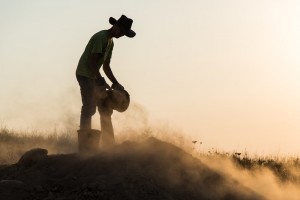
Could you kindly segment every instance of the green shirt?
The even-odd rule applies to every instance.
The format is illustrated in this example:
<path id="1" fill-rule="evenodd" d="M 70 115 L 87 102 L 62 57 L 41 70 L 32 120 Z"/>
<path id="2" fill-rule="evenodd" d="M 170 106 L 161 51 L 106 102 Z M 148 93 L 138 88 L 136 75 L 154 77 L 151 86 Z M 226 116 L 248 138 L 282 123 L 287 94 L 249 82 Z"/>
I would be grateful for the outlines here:
<path id="1" fill-rule="evenodd" d="M 80 59 L 76 70 L 76 74 L 79 75 L 87 77 L 92 79 L 96 79 L 93 77 L 91 69 L 89 65 L 89 58 L 92 53 L 99 53 L 100 57 L 97 63 L 98 70 L 100 70 L 100 68 L 104 62 L 105 61 L 110 61 L 112 55 L 113 47 L 114 45 L 113 40 L 108 38 L 108 33 L 107 29 L 102 31 L 98 32 L 92 36 L 87 45 Z"/>

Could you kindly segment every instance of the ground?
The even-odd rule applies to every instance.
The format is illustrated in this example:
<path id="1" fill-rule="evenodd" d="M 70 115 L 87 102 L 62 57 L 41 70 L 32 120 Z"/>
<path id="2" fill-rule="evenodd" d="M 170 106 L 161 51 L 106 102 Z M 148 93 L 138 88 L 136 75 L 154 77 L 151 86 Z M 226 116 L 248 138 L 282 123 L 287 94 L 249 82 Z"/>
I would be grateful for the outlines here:
<path id="1" fill-rule="evenodd" d="M 241 199 L 246 200 L 265 199 L 249 189 L 243 186 L 236 180 L 226 177 L 210 168 L 200 161 L 176 146 L 153 138 L 149 138 L 143 142 L 132 142 L 128 141 L 117 145 L 111 149 L 102 150 L 91 156 L 84 156 L 77 154 L 47 155 L 42 150 L 43 156 L 38 157 L 30 162 L 20 162 L 10 165 L 2 165 L 0 168 L 0 195 L 1 199 L 13 200 L 17 199 L 32 200 L 70 200 L 78 199 L 87 200 L 99 199 L 116 200 L 153 199 L 157 200 L 161 199 L 216 200 L 230 200 Z"/>

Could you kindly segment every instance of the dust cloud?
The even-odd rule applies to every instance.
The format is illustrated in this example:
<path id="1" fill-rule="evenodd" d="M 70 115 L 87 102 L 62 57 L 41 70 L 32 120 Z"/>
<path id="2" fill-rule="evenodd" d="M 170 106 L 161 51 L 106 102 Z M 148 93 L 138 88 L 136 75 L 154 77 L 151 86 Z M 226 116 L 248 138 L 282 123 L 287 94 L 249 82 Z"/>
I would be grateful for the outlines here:
<path id="1" fill-rule="evenodd" d="M 266 167 L 257 167 L 257 169 L 242 169 L 237 167 L 231 160 L 227 158 L 205 157 L 201 157 L 200 160 L 207 164 L 210 168 L 215 170 L 227 177 L 233 178 L 242 184 L 242 185 L 263 196 L 267 199 L 274 200 L 280 200 L 284 199 L 295 200 L 300 200 L 300 184 L 291 180 L 286 181 L 284 182 L 279 179 L 271 170 Z"/>
<path id="2" fill-rule="evenodd" d="M 207 156 L 203 156 L 204 152 L 199 155 L 194 151 L 199 151 L 199 149 L 195 149 L 192 138 L 188 136 L 184 133 L 172 128 L 169 126 L 157 126 L 157 124 L 149 124 L 147 120 L 147 112 L 142 109 L 139 105 L 134 105 L 138 108 L 133 108 L 131 113 L 128 114 L 128 116 L 124 115 L 124 119 L 119 119 L 123 125 L 117 136 L 120 143 L 127 140 L 143 141 L 143 139 L 150 137 L 154 137 L 172 144 L 180 148 L 189 154 L 203 162 L 208 168 L 218 173 L 223 178 L 226 180 L 235 180 L 232 182 L 226 182 L 223 188 L 227 188 L 229 184 L 236 184 L 235 181 L 242 186 L 243 189 L 237 187 L 235 188 L 241 192 L 246 188 L 253 192 L 263 199 L 276 200 L 288 199 L 291 200 L 300 200 L 300 194 L 299 169 L 296 169 L 291 166 L 285 166 L 287 171 L 291 172 L 294 178 L 299 178 L 295 181 L 292 177 L 291 180 L 282 181 L 273 171 L 266 167 L 261 166 L 257 166 L 257 169 L 244 169 L 236 165 L 229 157 Z M 204 176 L 204 174 L 200 174 L 194 176 Z M 187 161 L 186 167 L 190 165 Z M 139 126 L 134 127 L 134 123 Z M 142 119 L 140 123 L 138 119 Z M 176 183 L 176 175 L 174 175 Z"/>
<path id="3" fill-rule="evenodd" d="M 233 161 L 229 155 L 229 157 L 207 156 L 205 152 L 201 152 L 198 156 L 197 154 L 200 149 L 195 149 L 193 142 L 193 138 L 175 128 L 166 125 L 150 124 L 148 117 L 148 113 L 140 104 L 133 104 L 129 112 L 121 115 L 117 115 L 115 119 L 117 126 L 117 137 L 119 144 L 127 140 L 132 140 L 140 142 L 150 137 L 154 137 L 172 144 L 178 147 L 199 160 L 212 170 L 217 172 L 223 178 L 227 180 L 234 180 L 244 187 L 248 189 L 264 199 L 277 200 L 287 199 L 292 200 L 300 200 L 300 182 L 291 178 L 291 180 L 282 181 L 273 171 L 266 167 L 258 166 L 254 169 L 248 169 L 242 168 L 235 163 Z M 299 178 L 299 169 L 296 169 L 292 166 L 285 166 L 287 169 L 294 177 Z M 187 166 L 191 163 L 185 163 Z"/>
<path id="4" fill-rule="evenodd" d="M 144 163 L 141 167 L 139 161 L 147 162 L 149 175 L 154 176 L 153 169 L 157 180 L 179 190 L 178 186 L 186 185 L 186 190 L 196 194 L 197 188 L 207 189 L 208 194 L 201 193 L 202 197 L 209 199 L 214 199 L 214 195 L 226 199 L 231 199 L 230 195 L 234 194 L 240 195 L 241 199 L 261 199 L 280 200 L 284 199 L 295 200 L 300 200 L 300 183 L 290 180 L 283 182 L 269 169 L 265 167 L 259 167 L 256 169 L 241 169 L 229 158 L 196 155 L 192 138 L 175 127 L 162 123 L 153 123 L 149 118 L 149 114 L 143 106 L 137 103 L 133 102 L 125 113 L 114 113 L 113 118 L 113 123 L 117 142 L 120 146 L 106 155 L 111 158 L 122 157 L 137 163 L 131 163 L 131 167 L 138 171 L 142 172 L 145 168 Z M 74 101 L 75 97 L 80 100 L 77 90 L 71 89 L 68 92 L 68 98 L 61 99 L 59 104 L 39 105 L 35 105 L 36 109 L 40 106 L 45 108 L 38 112 L 27 120 L 33 120 L 27 124 L 40 124 L 36 126 L 36 130 L 28 129 L 24 131 L 16 131 L 10 130 L 3 125 L 0 136 L 0 164 L 11 164 L 16 162 L 26 150 L 38 147 L 48 149 L 49 154 L 56 154 L 61 153 L 68 154 L 77 151 L 76 138 L 76 131 L 78 127 L 80 107 L 81 105 L 80 101 Z M 175 146 L 167 146 L 154 142 L 149 142 L 149 138 L 169 143 Z M 299 177 L 298 170 L 290 168 L 289 171 L 294 172 L 295 177 Z M 94 126 L 98 127 L 98 120 L 95 116 Z M 18 116 L 23 116 L 26 122 L 26 114 L 19 113 Z M 226 192 L 231 191 L 232 193 L 226 198 Z M 162 153 L 167 157 L 160 157 Z"/>
<path id="5" fill-rule="evenodd" d="M 1 101 L 0 110 L 1 108 L 0 119 L 0 123 L 1 127 L 20 132 L 24 131 L 29 133 L 34 132 L 39 132 L 45 134 L 56 132 L 64 132 L 68 130 L 74 130 L 78 128 L 81 103 L 79 87 L 71 87 L 64 89 L 60 89 L 56 91 L 46 90 L 38 91 L 34 94 L 32 94 L 28 91 L 21 93 L 13 93 L 4 97 Z"/>

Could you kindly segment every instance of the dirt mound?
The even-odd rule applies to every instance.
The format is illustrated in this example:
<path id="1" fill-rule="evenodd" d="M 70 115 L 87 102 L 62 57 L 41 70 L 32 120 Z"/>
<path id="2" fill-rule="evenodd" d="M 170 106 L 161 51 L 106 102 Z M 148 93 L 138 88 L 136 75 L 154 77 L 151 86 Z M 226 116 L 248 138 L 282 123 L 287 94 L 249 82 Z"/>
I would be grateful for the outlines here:
<path id="1" fill-rule="evenodd" d="M 199 160 L 194 158 L 175 146 L 158 140 L 153 138 L 150 138 L 143 143 L 127 142 L 115 146 L 113 149 L 99 152 L 98 154 L 90 157 L 82 157 L 77 154 L 59 155 L 52 155 L 46 156 L 42 159 L 38 159 L 32 164 L 23 166 L 19 164 L 0 167 L 0 195 L 1 199 L 19 199 L 32 200 L 37 199 L 54 200 L 83 199 L 81 200 L 98 199 L 110 199 L 114 200 L 139 199 L 195 199 L 210 200 L 214 199 L 219 200 L 226 199 L 230 200 L 239 199 L 247 200 L 264 199 L 241 185 L 235 180 L 227 178 L 211 169 L 204 164 Z"/>

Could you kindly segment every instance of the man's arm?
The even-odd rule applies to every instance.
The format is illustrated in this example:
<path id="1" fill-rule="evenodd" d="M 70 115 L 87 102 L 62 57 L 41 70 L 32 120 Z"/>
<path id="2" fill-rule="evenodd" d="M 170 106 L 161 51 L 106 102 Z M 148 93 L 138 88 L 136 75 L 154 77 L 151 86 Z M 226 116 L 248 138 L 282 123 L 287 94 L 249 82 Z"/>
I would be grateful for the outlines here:
<path id="1" fill-rule="evenodd" d="M 112 83 L 118 83 L 118 82 L 114 76 L 110 67 L 110 63 L 109 61 L 105 61 L 103 64 L 103 70 L 108 78 L 109 78 Z"/>
<path id="2" fill-rule="evenodd" d="M 106 75 L 110 80 L 113 84 L 113 87 L 117 88 L 115 89 L 119 89 L 123 90 L 125 88 L 116 80 L 115 76 L 114 76 L 110 66 L 110 61 L 108 60 L 107 62 L 106 60 L 103 64 L 103 71 L 104 71 Z"/>
<path id="3" fill-rule="evenodd" d="M 100 73 L 98 69 L 97 62 L 99 59 L 101 54 L 99 53 L 92 53 L 89 59 L 89 66 L 91 70 L 92 74 L 93 77 L 97 78 L 101 77 Z"/>

